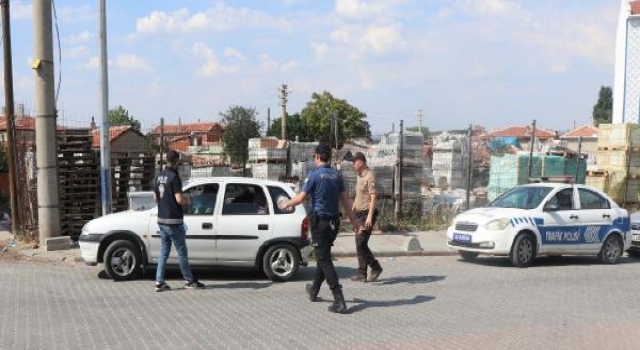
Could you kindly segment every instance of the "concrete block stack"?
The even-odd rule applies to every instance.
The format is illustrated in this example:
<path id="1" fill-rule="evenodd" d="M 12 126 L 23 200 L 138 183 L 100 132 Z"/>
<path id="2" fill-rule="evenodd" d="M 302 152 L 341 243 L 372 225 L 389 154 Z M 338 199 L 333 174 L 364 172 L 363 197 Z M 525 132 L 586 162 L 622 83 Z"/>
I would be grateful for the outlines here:
<path id="1" fill-rule="evenodd" d="M 273 137 L 267 138 L 255 138 L 249 140 L 248 149 L 249 162 L 248 165 L 251 168 L 253 177 L 262 179 L 277 180 L 286 174 L 287 151 L 285 142 Z"/>
<path id="2" fill-rule="evenodd" d="M 597 171 L 590 171 L 586 183 L 605 192 L 620 204 L 631 204 L 640 203 L 640 124 L 630 123 L 623 124 L 600 124 L 599 129 L 597 159 Z"/>

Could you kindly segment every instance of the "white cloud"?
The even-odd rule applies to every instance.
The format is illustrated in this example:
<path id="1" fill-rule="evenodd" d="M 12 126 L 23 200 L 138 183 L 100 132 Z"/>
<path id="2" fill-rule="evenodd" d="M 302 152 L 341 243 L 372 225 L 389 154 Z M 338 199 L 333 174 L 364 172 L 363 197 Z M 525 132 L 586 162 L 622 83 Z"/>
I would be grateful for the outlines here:
<path id="1" fill-rule="evenodd" d="M 343 44 L 348 44 L 350 41 L 350 35 L 349 31 L 344 28 L 340 28 L 342 29 L 337 29 L 332 32 L 331 35 L 331 39 L 335 41 L 336 42 Z"/>
<path id="2" fill-rule="evenodd" d="M 116 59 L 114 68 L 122 70 L 131 70 L 141 72 L 152 72 L 153 70 L 152 66 L 148 62 L 142 58 L 134 54 L 119 54 Z"/>
<path id="3" fill-rule="evenodd" d="M 381 1 L 371 1 L 349 0 L 336 0 L 335 9 L 336 14 L 342 17 L 357 20 L 361 20 L 373 16 L 378 16 L 384 13 L 384 6 L 385 2 Z"/>
<path id="4" fill-rule="evenodd" d="M 362 88 L 366 90 L 370 90 L 372 89 L 374 84 L 373 79 L 369 76 L 361 76 L 360 79 L 360 84 Z"/>
<path id="5" fill-rule="evenodd" d="M 84 46 L 75 46 L 63 52 L 64 57 L 71 58 L 76 58 L 83 57 L 87 55 L 88 55 L 88 51 L 86 47 Z"/>
<path id="6" fill-rule="evenodd" d="M 263 53 L 258 56 L 260 57 L 259 58 L 261 63 L 260 65 L 262 72 L 267 73 L 271 73 L 276 71 L 279 69 L 279 65 L 277 61 L 276 61 L 267 54 Z"/>
<path id="7" fill-rule="evenodd" d="M 247 59 L 246 58 L 241 52 L 234 48 L 228 47 L 224 49 L 223 54 L 226 57 L 234 58 L 240 60 L 240 61 L 244 61 Z"/>
<path id="8" fill-rule="evenodd" d="M 67 37 L 65 41 L 70 44 L 78 44 L 87 42 L 93 40 L 95 37 L 94 33 L 86 30 L 82 32 L 77 34 L 75 34 L 68 37 Z"/>
<path id="9" fill-rule="evenodd" d="M 522 8 L 520 4 L 510 0 L 467 0 L 461 5 L 470 12 L 473 12 L 479 15 L 488 15 L 492 16 L 496 15 L 498 16 L 511 15 L 522 12 Z"/>
<path id="10" fill-rule="evenodd" d="M 404 45 L 404 40 L 402 37 L 400 25 L 390 25 L 381 27 L 373 26 L 367 28 L 361 38 L 361 45 L 372 48 L 377 54 L 382 54 L 390 52 L 394 49 Z"/>
<path id="11" fill-rule="evenodd" d="M 86 69 L 92 69 L 90 70 L 97 69 L 100 67 L 100 60 L 99 56 L 94 56 L 90 58 L 89 59 L 82 67 Z"/>
<path id="12" fill-rule="evenodd" d="M 230 31 L 239 28 L 272 28 L 287 29 L 291 27 L 290 22 L 286 19 L 272 16 L 266 13 L 260 11 L 252 10 L 246 7 L 234 7 L 228 6 L 223 2 L 218 2 L 212 7 L 204 11 L 191 14 L 187 7 L 173 12 L 155 11 L 146 16 L 137 19 L 136 29 L 136 33 L 140 35 L 160 34 L 164 33 L 175 34 L 188 34 L 207 31 L 220 32 Z"/>
<path id="13" fill-rule="evenodd" d="M 25 4 L 24 5 L 22 1 L 16 1 L 18 2 L 13 2 L 10 7 L 11 13 L 11 18 L 14 19 L 31 19 L 32 17 L 33 9 L 32 4 Z"/>
<path id="14" fill-rule="evenodd" d="M 206 44 L 201 42 L 196 42 L 192 48 L 192 52 L 195 58 L 204 60 L 204 63 L 200 65 L 197 71 L 198 75 L 202 77 L 207 77 L 221 74 L 225 74 L 237 72 L 238 67 L 234 66 L 225 66 L 220 63 L 214 50 Z"/>
<path id="15" fill-rule="evenodd" d="M 281 0 L 284 6 L 289 6 L 295 4 L 299 4 L 306 3 L 309 1 L 307 0 Z"/>
<path id="16" fill-rule="evenodd" d="M 312 49 L 314 52 L 316 59 L 321 59 L 326 56 L 329 53 L 330 49 L 328 44 L 319 42 L 311 41 L 310 45 L 311 45 Z"/>
<path id="17" fill-rule="evenodd" d="M 299 62 L 295 61 L 289 61 L 285 63 L 280 67 L 281 71 L 285 72 L 290 71 L 298 67 L 299 66 Z"/>

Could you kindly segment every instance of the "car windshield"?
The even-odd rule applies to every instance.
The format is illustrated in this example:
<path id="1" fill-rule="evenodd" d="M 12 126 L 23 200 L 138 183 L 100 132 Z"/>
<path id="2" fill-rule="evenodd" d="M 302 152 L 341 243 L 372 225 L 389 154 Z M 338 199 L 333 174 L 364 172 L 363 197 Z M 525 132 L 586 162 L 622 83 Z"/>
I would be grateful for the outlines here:
<path id="1" fill-rule="evenodd" d="M 491 207 L 510 208 L 527 209 L 537 208 L 553 188 L 547 187 L 528 187 L 517 187 L 513 188 L 499 197 L 487 206 Z"/>

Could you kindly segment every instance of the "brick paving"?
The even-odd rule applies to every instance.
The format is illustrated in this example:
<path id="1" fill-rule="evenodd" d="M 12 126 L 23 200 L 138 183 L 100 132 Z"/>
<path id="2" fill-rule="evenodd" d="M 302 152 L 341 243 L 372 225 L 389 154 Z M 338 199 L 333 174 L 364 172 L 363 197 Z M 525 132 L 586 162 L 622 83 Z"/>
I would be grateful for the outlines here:
<path id="1" fill-rule="evenodd" d="M 640 328 L 640 299 L 635 297 L 640 287 L 640 261 L 625 257 L 620 265 L 602 265 L 594 258 L 539 259 L 531 269 L 512 268 L 505 258 L 479 258 L 477 263 L 462 262 L 456 257 L 403 257 L 381 259 L 385 270 L 379 282 L 366 284 L 351 282 L 346 278 L 355 272 L 356 261 L 352 258 L 339 259 L 337 263 L 351 315 L 335 315 L 325 311 L 331 298 L 326 285 L 321 292 L 322 302 L 310 303 L 304 293 L 304 284 L 313 276 L 313 268 L 302 268 L 298 280 L 287 283 L 273 283 L 256 273 L 241 271 L 196 270 L 207 288 L 200 290 L 182 290 L 178 272 L 173 269 L 169 275 L 172 291 L 157 294 L 153 289 L 153 270 L 138 281 L 116 283 L 102 278 L 101 268 L 71 262 L 55 264 L 48 262 L 15 260 L 5 257 L 0 259 L 0 349 L 100 349 L 123 348 L 143 349 L 162 348 L 242 349 L 253 348 L 294 349 L 416 349 L 539 348 L 574 349 L 635 348 Z"/>

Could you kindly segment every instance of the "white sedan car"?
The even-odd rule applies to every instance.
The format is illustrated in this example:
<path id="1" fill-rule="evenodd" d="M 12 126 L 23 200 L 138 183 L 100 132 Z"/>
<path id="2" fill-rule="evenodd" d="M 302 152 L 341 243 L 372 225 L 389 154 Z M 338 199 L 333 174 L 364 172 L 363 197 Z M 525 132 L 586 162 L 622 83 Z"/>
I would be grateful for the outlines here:
<path id="1" fill-rule="evenodd" d="M 491 203 L 486 207 L 470 210 L 457 216 L 447 231 L 448 247 L 458 250 L 464 260 L 473 260 L 480 254 L 508 256 L 514 266 L 523 267 L 529 266 L 537 255 L 596 255 L 605 263 L 613 264 L 617 262 L 625 250 L 631 246 L 630 221 L 628 212 L 620 207 L 604 193 L 592 187 L 581 185 L 550 183 L 538 183 L 514 187 Z"/>
<path id="2" fill-rule="evenodd" d="M 277 202 L 285 198 L 289 199 L 295 195 L 289 185 L 280 182 L 243 178 L 208 178 L 192 181 L 184 186 L 184 194 L 191 198 L 191 204 L 184 207 L 187 245 L 190 265 L 198 266 L 254 267 L 265 272 L 270 279 L 276 281 L 287 281 L 295 275 L 300 265 L 306 265 L 311 251 L 307 214 L 303 206 L 298 206 L 292 211 L 283 211 L 278 208 Z M 145 266 L 157 264 L 161 246 L 160 234 L 157 222 L 157 207 L 141 211 L 128 211 L 104 216 L 88 222 L 83 228 L 79 240 L 82 258 L 89 265 L 103 263 L 105 271 L 113 280 L 125 280 L 137 277 Z M 167 264 L 177 266 L 177 256 L 173 248 Z"/>

